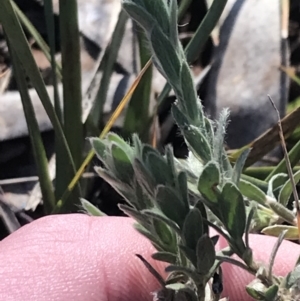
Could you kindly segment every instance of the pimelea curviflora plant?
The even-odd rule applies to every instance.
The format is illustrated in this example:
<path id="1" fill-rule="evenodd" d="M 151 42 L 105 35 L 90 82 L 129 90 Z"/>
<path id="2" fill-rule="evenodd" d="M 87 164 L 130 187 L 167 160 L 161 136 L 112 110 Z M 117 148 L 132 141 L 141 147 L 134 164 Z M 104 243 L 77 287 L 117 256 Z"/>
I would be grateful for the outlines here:
<path id="1" fill-rule="evenodd" d="M 188 301 L 219 300 L 222 289 L 222 261 L 235 264 L 256 276 L 256 280 L 247 286 L 247 291 L 254 299 L 267 301 L 276 300 L 300 300 L 300 269 L 296 266 L 295 270 L 285 277 L 278 277 L 271 272 L 276 253 L 287 231 L 282 231 L 270 257 L 269 266 L 264 266 L 254 261 L 248 237 L 250 230 L 256 227 L 262 228 L 282 219 L 294 225 L 295 215 L 276 200 L 279 190 L 284 188 L 285 196 L 290 196 L 290 189 L 286 183 L 287 179 L 282 175 L 270 181 L 268 191 L 264 192 L 260 187 L 241 179 L 241 173 L 249 150 L 243 151 L 233 168 L 223 147 L 228 111 L 224 110 L 218 121 L 214 123 L 205 116 L 200 101 L 197 96 L 187 59 L 178 38 L 177 25 L 177 0 L 122 0 L 123 8 L 145 31 L 153 57 L 153 63 L 170 84 L 178 99 L 172 108 L 173 115 L 189 148 L 189 156 L 185 161 L 175 159 L 171 148 L 166 147 L 164 156 L 149 145 L 142 144 L 138 137 L 134 134 L 131 145 L 112 132 L 104 139 L 92 138 L 91 142 L 99 159 L 103 162 L 103 167 L 95 167 L 98 174 L 109 183 L 124 197 L 129 205 L 120 205 L 121 209 L 136 221 L 135 228 L 152 242 L 157 251 L 152 255 L 154 259 L 168 263 L 167 269 L 168 277 L 164 280 L 139 254 L 138 256 L 161 284 L 161 289 L 154 293 L 154 300 L 165 301 Z M 228 241 L 228 247 L 219 251 L 214 250 L 219 236 L 209 236 L 209 228 L 214 229 Z M 240 260 L 230 258 L 234 253 Z"/>

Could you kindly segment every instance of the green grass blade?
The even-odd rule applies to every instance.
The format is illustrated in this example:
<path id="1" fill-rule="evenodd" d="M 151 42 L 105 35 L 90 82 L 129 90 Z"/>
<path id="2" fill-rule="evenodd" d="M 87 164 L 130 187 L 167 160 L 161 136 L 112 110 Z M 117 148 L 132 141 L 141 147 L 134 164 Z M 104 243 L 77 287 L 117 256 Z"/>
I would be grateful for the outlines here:
<path id="1" fill-rule="evenodd" d="M 136 89 L 129 103 L 126 113 L 125 121 L 122 129 L 125 136 L 129 137 L 133 133 L 137 133 L 144 142 L 149 142 L 149 132 L 146 133 L 145 127 L 148 127 L 149 121 L 149 108 L 151 92 L 152 78 L 152 64 L 145 73 L 139 84 Z M 140 54 L 140 63 L 141 67 L 145 66 L 151 57 L 148 50 L 146 46 L 146 41 L 144 32 L 140 28 L 137 30 Z"/>
<path id="2" fill-rule="evenodd" d="M 289 152 L 288 154 L 291 165 L 293 167 L 299 162 L 300 158 L 300 141 L 298 141 Z M 274 175 L 278 173 L 287 173 L 286 160 L 284 159 L 283 158 L 280 162 L 272 171 L 266 178 L 265 181 L 269 181 L 272 177 Z"/>
<path id="3" fill-rule="evenodd" d="M 103 72 L 99 88 L 96 96 L 93 109 L 92 109 L 88 118 L 96 128 L 99 128 L 101 122 L 103 122 L 103 109 L 107 96 L 110 81 L 113 71 L 114 65 L 117 59 L 118 54 L 124 34 L 127 20 L 128 20 L 128 16 L 125 11 L 121 10 L 118 19 L 117 23 L 114 30 L 110 44 L 107 47 L 100 65 L 100 68 Z"/>
<path id="4" fill-rule="evenodd" d="M 52 0 L 44 0 L 44 12 L 46 24 L 47 34 L 49 42 L 50 52 L 50 57 L 51 69 L 53 79 L 54 97 L 54 105 L 57 117 L 62 124 L 62 111 L 58 90 L 58 77 L 60 80 L 62 79 L 61 68 L 58 68 L 57 65 L 55 58 L 56 43 L 55 30 L 54 20 L 53 7 Z M 53 71 L 57 68 L 57 72 Z M 58 74 L 56 73 L 59 72 Z"/>
<path id="5" fill-rule="evenodd" d="M 62 65 L 63 87 L 63 123 L 64 133 L 70 149 L 74 162 L 76 168 L 79 168 L 82 160 L 83 140 L 82 109 L 81 77 L 79 29 L 78 27 L 77 4 L 77 0 L 71 0 L 67 1 L 59 1 L 60 15 L 59 13 Z M 74 175 L 72 168 L 66 159 L 65 153 L 59 152 L 56 157 L 60 164 L 57 164 L 56 179 L 56 197 L 60 198 Z M 80 191 L 76 189 L 66 203 L 62 211 L 69 211 L 75 208 L 74 206 L 79 204 Z"/>
<path id="6" fill-rule="evenodd" d="M 30 21 L 27 17 L 19 8 L 15 3 L 14 1 L 11 1 L 11 4 L 22 25 L 25 27 L 32 36 L 37 44 L 40 48 L 43 53 L 48 60 L 50 63 L 51 61 L 51 46 L 50 48 L 44 40 L 43 38 Z M 60 67 L 58 63 L 55 64 L 55 69 L 57 74 L 60 79 L 61 77 L 61 65 Z M 50 0 L 45 0 L 45 5 L 46 3 Z"/>
<path id="7" fill-rule="evenodd" d="M 32 54 L 24 33 L 17 17 L 11 4 L 11 0 L 2 0 L 0 3 L 0 21 L 6 33 L 7 38 L 19 61 L 37 92 L 55 131 L 56 138 L 56 142 L 61 144 L 63 146 L 65 154 L 65 162 L 72 167 L 73 175 L 74 175 L 76 171 L 72 156 L 65 136 L 61 124 L 58 119 L 50 99 L 44 82 Z"/>
<path id="8" fill-rule="evenodd" d="M 21 67 L 20 61 L 13 51 L 11 51 L 11 55 L 13 64 L 14 73 L 21 97 L 21 99 L 30 137 L 32 147 L 38 175 L 42 194 L 43 198 L 45 214 L 49 214 L 53 209 L 55 205 L 55 198 L 49 173 L 48 168 L 48 163 L 38 124 L 28 91 L 27 84 L 24 72 Z"/>

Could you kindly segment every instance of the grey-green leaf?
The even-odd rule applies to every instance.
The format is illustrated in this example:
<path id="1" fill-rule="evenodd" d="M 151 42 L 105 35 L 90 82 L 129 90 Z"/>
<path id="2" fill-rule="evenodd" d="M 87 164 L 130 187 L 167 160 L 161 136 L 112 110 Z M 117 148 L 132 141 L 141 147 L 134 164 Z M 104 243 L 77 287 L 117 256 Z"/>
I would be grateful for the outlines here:
<path id="1" fill-rule="evenodd" d="M 215 261 L 215 252 L 214 245 L 210 238 L 205 234 L 198 240 L 196 253 L 197 257 L 197 271 L 202 275 L 206 275 L 209 271 L 213 265 Z"/>
<path id="2" fill-rule="evenodd" d="M 211 147 L 208 142 L 203 133 L 200 129 L 194 126 L 190 125 L 182 128 L 181 129 L 183 132 L 184 137 L 190 149 L 193 153 L 195 157 L 196 157 L 205 164 L 206 163 L 212 159 L 212 152 Z"/>
<path id="3" fill-rule="evenodd" d="M 86 213 L 91 216 L 105 216 L 107 215 L 91 203 L 88 201 L 82 198 L 80 199 L 81 203 L 81 204 Z"/>
<path id="4" fill-rule="evenodd" d="M 161 251 L 162 252 L 157 252 L 153 254 L 152 255 L 151 257 L 156 260 L 166 262 L 173 264 L 175 264 L 177 260 L 177 256 L 174 254 L 169 252 L 165 252 Z"/>
<path id="5" fill-rule="evenodd" d="M 289 200 L 293 190 L 292 184 L 290 180 L 291 179 L 288 179 L 283 186 L 280 191 L 279 196 L 279 203 L 280 203 L 285 206 L 287 206 Z M 296 185 L 300 180 L 300 171 L 299 171 L 294 174 L 294 178 Z"/>
<path id="6" fill-rule="evenodd" d="M 266 196 L 264 192 L 259 188 L 255 185 L 243 179 L 242 178 L 239 182 L 239 188 L 242 194 L 250 200 L 256 201 L 258 203 L 262 205 L 266 205 Z"/>
<path id="7" fill-rule="evenodd" d="M 166 186 L 159 185 L 156 192 L 155 197 L 156 200 L 163 213 L 170 219 L 176 223 L 180 228 L 182 228 L 185 218 L 188 213 L 188 208 L 186 208 L 185 204 L 176 193 L 176 192 L 169 187 L 164 187 Z"/>
<path id="8" fill-rule="evenodd" d="M 197 245 L 198 240 L 202 237 L 203 233 L 203 222 L 202 218 L 201 213 L 198 208 L 193 208 L 187 215 L 183 225 L 182 234 L 185 243 L 190 249 L 195 250 Z"/>
<path id="9" fill-rule="evenodd" d="M 245 229 L 246 219 L 246 214 L 244 201 L 242 195 L 234 183 L 227 182 L 224 186 L 222 190 L 221 196 L 219 201 L 220 209 L 222 213 L 222 221 L 225 227 L 233 239 L 238 239 L 242 238 Z"/>
<path id="10" fill-rule="evenodd" d="M 237 185 L 239 185 L 240 177 L 242 173 L 244 166 L 244 165 L 249 154 L 251 150 L 252 149 L 248 148 L 244 150 L 238 158 L 235 164 L 233 171 L 232 181 Z"/>
<path id="11" fill-rule="evenodd" d="M 201 174 L 198 181 L 198 189 L 201 194 L 209 201 L 213 203 L 218 203 L 218 197 L 217 193 L 215 189 L 218 184 L 219 184 L 220 178 L 220 171 L 217 163 L 213 161 L 210 161 L 205 165 Z"/>
<path id="12" fill-rule="evenodd" d="M 98 138 L 92 138 L 91 137 L 90 142 L 98 158 L 102 161 L 106 160 L 105 159 L 106 145 L 104 141 Z"/>

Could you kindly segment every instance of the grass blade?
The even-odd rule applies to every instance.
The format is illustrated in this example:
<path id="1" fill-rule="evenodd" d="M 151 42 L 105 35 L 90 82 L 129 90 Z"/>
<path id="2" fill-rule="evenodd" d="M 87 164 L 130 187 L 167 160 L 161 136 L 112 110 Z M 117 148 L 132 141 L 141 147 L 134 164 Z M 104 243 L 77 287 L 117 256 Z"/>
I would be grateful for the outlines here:
<path id="1" fill-rule="evenodd" d="M 38 175 L 43 198 L 45 214 L 49 214 L 53 209 L 55 205 L 55 198 L 49 173 L 48 168 L 48 163 L 44 146 L 42 140 L 35 114 L 28 92 L 27 84 L 24 72 L 21 67 L 20 61 L 10 46 L 9 46 L 11 54 L 13 65 L 14 73 L 18 86 L 21 97 L 21 99 L 30 137 L 32 147 Z"/>
<path id="2" fill-rule="evenodd" d="M 75 168 L 79 167 L 82 161 L 83 139 L 82 110 L 82 106 L 81 101 L 82 97 L 81 88 L 81 76 L 80 53 L 80 44 L 79 40 L 80 36 L 78 27 L 77 4 L 77 0 L 70 0 L 68 1 L 60 1 L 59 3 L 60 15 L 59 13 L 62 65 L 63 87 L 63 123 L 64 131 L 74 162 Z M 59 152 L 56 156 L 58 161 L 62 164 L 57 164 L 56 179 L 56 193 L 57 199 L 61 197 L 69 182 L 74 175 L 73 171 L 66 159 L 65 153 Z M 74 195 L 72 197 L 72 204 L 68 202 L 68 206 L 63 209 L 67 211 L 71 210 L 72 206 L 79 203 L 79 191 Z"/>
<path id="3" fill-rule="evenodd" d="M 51 122 L 56 134 L 57 139 L 64 146 L 64 150 L 66 153 L 66 157 L 75 174 L 75 167 L 69 147 L 61 125 L 56 115 L 52 104 L 46 89 L 46 87 L 33 57 L 24 33 L 13 8 L 10 0 L 2 0 L 0 3 L 0 21 L 6 33 L 9 42 L 19 60 L 20 63 L 23 67 L 33 86 L 36 90 Z"/>

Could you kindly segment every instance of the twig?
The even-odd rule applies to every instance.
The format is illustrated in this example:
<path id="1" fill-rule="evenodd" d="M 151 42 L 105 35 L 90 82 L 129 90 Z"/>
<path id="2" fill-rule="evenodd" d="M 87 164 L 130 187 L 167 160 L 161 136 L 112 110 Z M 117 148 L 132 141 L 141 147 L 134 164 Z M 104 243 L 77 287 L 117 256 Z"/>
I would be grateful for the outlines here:
<path id="1" fill-rule="evenodd" d="M 282 128 L 280 115 L 278 110 L 270 95 L 268 95 L 268 97 L 277 114 L 278 118 L 279 135 L 280 137 L 282 148 L 283 148 L 284 156 L 288 173 L 291 183 L 293 192 L 294 200 L 294 205 L 297 213 L 297 223 L 298 229 L 299 241 L 300 243 L 300 214 L 299 197 L 297 191 L 292 169 L 288 154 L 284 137 Z"/>

